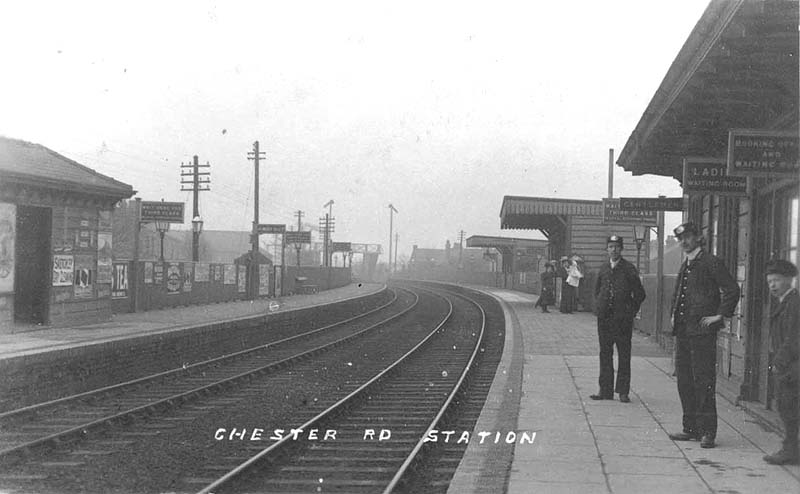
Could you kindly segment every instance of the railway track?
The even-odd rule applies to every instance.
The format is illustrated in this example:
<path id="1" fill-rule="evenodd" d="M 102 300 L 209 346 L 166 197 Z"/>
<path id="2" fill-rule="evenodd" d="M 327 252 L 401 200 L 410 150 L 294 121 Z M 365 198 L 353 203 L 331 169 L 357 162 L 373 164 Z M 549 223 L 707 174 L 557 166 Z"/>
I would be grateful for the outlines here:
<path id="1" fill-rule="evenodd" d="M 391 492 L 415 484 L 414 476 L 424 457 L 436 443 L 430 440 L 440 428 L 450 424 L 477 368 L 486 339 L 486 313 L 479 303 L 462 296 L 446 292 L 450 309 L 446 317 L 435 325 L 421 341 L 375 376 L 327 409 L 296 426 L 297 435 L 309 440 L 299 441 L 294 436 L 287 436 L 262 449 L 252 448 L 251 456 L 230 457 L 225 460 L 233 468 L 200 490 L 200 494 L 228 492 Z M 311 431 L 335 431 L 335 438 L 327 440 L 318 432 L 316 441 L 308 439 Z M 450 459 L 451 469 L 455 469 L 458 459 Z M 472 432 L 465 429 L 459 433 L 462 438 Z M 218 461 L 209 471 L 221 470 Z"/>
<path id="2" fill-rule="evenodd" d="M 84 439 L 91 433 L 117 423 L 124 423 L 139 417 L 161 413 L 205 395 L 222 391 L 246 382 L 255 376 L 271 372 L 344 344 L 401 316 L 413 308 L 417 302 L 413 296 L 398 297 L 396 293 L 387 303 L 363 314 L 252 348 L 119 384 L 18 409 L 0 413 L 0 466 L 19 461 L 34 451 Z"/>
<path id="3" fill-rule="evenodd" d="M 0 471 L 0 489 L 9 493 L 166 492 L 366 492 L 444 492 L 467 444 L 446 443 L 422 441 L 433 425 L 441 430 L 472 431 L 502 351 L 502 329 L 490 331 L 479 345 L 479 330 L 485 317 L 479 305 L 443 291 L 437 296 L 412 285 L 396 287 L 396 292 L 416 301 L 406 313 L 358 337 L 325 352 L 243 380 L 237 386 L 218 388 L 226 392 L 199 392 L 191 402 L 149 414 L 135 414 L 131 424 L 119 419 L 84 437 L 78 446 L 53 449 L 48 455 L 36 455 Z M 251 460 L 253 464 L 220 485 L 202 490 Z M 445 299 L 452 299 L 457 310 L 446 320 Z M 482 364 L 462 376 L 468 359 Z M 261 441 L 251 440 L 256 427 L 263 427 Z M 489 308 L 488 312 L 496 323 L 503 320 Z M 386 368 L 404 354 L 403 363 Z M 275 429 L 283 429 L 282 438 L 275 438 Z M 420 298 L 411 297 L 408 290 L 420 293 Z"/>

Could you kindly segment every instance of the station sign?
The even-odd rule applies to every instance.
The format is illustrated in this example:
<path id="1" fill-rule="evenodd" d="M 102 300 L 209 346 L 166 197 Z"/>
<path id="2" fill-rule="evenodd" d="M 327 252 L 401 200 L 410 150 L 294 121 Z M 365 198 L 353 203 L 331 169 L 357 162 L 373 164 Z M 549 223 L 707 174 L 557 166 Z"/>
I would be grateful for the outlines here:
<path id="1" fill-rule="evenodd" d="M 141 201 L 140 222 L 153 222 L 184 223 L 184 203 L 180 202 L 148 201 Z"/>
<path id="2" fill-rule="evenodd" d="M 683 197 L 667 198 L 668 197 L 647 198 L 642 198 L 620 197 L 620 209 L 624 211 L 636 210 L 647 211 L 683 211 Z"/>
<path id="3" fill-rule="evenodd" d="M 632 210 L 625 210 L 620 207 L 620 198 L 604 198 L 602 201 L 603 207 L 602 224 L 628 224 L 652 226 L 657 225 L 657 212 L 654 210 L 644 210 L 640 209 Z"/>
<path id="4" fill-rule="evenodd" d="M 349 252 L 352 250 L 350 242 L 332 242 L 331 247 L 332 245 L 331 250 L 334 252 Z"/>
<path id="5" fill-rule="evenodd" d="M 729 131 L 727 170 L 729 175 L 746 176 L 759 176 L 795 178 L 800 172 L 800 135 L 797 131 L 789 132 L 784 132 L 744 129 L 733 129 Z"/>
<path id="6" fill-rule="evenodd" d="M 689 194 L 707 194 L 741 196 L 747 194 L 747 176 L 730 176 L 727 171 L 727 164 L 725 160 L 706 158 L 685 158 L 683 172 L 683 192 Z"/>
<path id="7" fill-rule="evenodd" d="M 296 243 L 300 244 L 304 243 L 309 244 L 311 243 L 311 231 L 286 231 L 285 234 L 285 243 Z"/>
<path id="8" fill-rule="evenodd" d="M 257 234 L 284 234 L 286 230 L 286 224 L 257 224 Z"/>

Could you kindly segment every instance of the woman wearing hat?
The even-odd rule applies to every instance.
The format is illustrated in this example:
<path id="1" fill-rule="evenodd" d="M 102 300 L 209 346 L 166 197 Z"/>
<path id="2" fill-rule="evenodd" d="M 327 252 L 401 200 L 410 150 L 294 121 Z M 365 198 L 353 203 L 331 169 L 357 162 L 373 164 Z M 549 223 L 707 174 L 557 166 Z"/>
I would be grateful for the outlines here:
<path id="1" fill-rule="evenodd" d="M 798 448 L 798 423 L 800 419 L 798 392 L 798 381 L 800 381 L 800 371 L 798 363 L 798 331 L 800 331 L 800 296 L 791 283 L 798 273 L 796 266 L 787 260 L 775 260 L 768 263 L 766 267 L 766 275 L 769 291 L 773 297 L 769 319 L 770 348 L 772 356 L 770 370 L 776 385 L 777 401 L 777 409 L 784 423 L 785 435 L 781 450 L 771 455 L 766 455 L 763 460 L 775 465 L 796 464 L 800 461 L 800 452 Z"/>
<path id="2" fill-rule="evenodd" d="M 549 312 L 547 308 L 548 305 L 553 305 L 555 301 L 555 275 L 554 266 L 548 262 L 545 266 L 545 270 L 541 275 L 541 295 L 534 306 L 541 307 L 543 313 Z"/>
<path id="3" fill-rule="evenodd" d="M 572 313 L 575 309 L 576 304 L 575 297 L 575 287 L 568 283 L 568 278 L 571 267 L 571 261 L 567 256 L 563 256 L 560 258 L 561 266 L 557 275 L 562 278 L 560 312 L 568 314 Z"/>

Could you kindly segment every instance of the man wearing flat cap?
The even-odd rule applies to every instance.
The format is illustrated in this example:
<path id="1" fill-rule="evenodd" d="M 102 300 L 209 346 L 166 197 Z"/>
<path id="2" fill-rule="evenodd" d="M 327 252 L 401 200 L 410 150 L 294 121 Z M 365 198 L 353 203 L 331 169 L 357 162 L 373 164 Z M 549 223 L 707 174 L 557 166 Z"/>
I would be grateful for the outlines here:
<path id="1" fill-rule="evenodd" d="M 620 402 L 627 403 L 631 401 L 629 397 L 631 373 L 630 367 L 631 357 L 631 343 L 634 318 L 646 296 L 638 271 L 634 265 L 622 257 L 623 239 L 615 234 L 607 238 L 607 250 L 610 260 L 600 268 L 594 287 L 600 352 L 599 392 L 589 396 L 594 400 L 613 399 L 614 391 L 618 392 Z M 615 344 L 617 348 L 618 366 L 615 386 L 614 380 L 613 349 Z"/>
<path id="2" fill-rule="evenodd" d="M 777 465 L 790 464 L 798 464 L 800 457 L 798 446 L 798 423 L 800 419 L 800 403 L 798 399 L 798 382 L 800 378 L 800 371 L 798 367 L 798 334 L 800 322 L 800 297 L 796 288 L 792 287 L 792 280 L 798 273 L 796 266 L 787 260 L 774 260 L 767 263 L 766 268 L 767 285 L 772 296 L 769 320 L 771 363 L 770 370 L 776 387 L 777 409 L 784 423 L 785 436 L 781 449 L 776 453 L 763 457 L 766 462 Z"/>
<path id="3" fill-rule="evenodd" d="M 740 289 L 721 259 L 703 249 L 703 238 L 695 224 L 689 222 L 680 225 L 673 230 L 686 256 L 677 277 L 672 301 L 671 318 L 676 344 L 675 362 L 679 395 L 683 411 L 683 431 L 668 436 L 677 441 L 700 440 L 702 448 L 715 448 L 717 428 L 716 393 L 716 353 L 717 331 L 724 326 L 724 318 L 732 317 L 739 300 Z"/>

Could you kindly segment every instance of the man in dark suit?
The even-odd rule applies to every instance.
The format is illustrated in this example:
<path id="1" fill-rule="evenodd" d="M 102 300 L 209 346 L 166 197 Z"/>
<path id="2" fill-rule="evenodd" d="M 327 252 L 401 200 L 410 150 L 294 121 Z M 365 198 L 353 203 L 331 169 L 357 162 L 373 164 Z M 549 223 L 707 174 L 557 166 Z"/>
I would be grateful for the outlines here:
<path id="1" fill-rule="evenodd" d="M 623 239 L 615 234 L 607 238 L 607 249 L 610 260 L 601 267 L 594 288 L 600 350 L 600 361 L 599 392 L 589 397 L 594 400 L 613 399 L 614 390 L 619 394 L 619 400 L 624 403 L 630 402 L 629 395 L 631 373 L 630 369 L 633 320 L 646 296 L 636 267 L 621 256 L 623 248 Z M 614 386 L 613 346 L 617 346 L 618 364 L 616 386 Z"/>
<path id="2" fill-rule="evenodd" d="M 724 318 L 731 318 L 739 299 L 740 289 L 721 259 L 702 249 L 703 239 L 694 223 L 687 222 L 674 229 L 674 233 L 686 255 L 686 259 L 681 266 L 676 282 L 671 309 L 673 332 L 676 338 L 676 348 L 675 361 L 678 389 L 683 411 L 683 432 L 669 434 L 670 439 L 679 441 L 700 440 L 702 448 L 714 448 L 717 429 L 716 392 L 716 351 L 717 331 L 724 326 Z"/>
<path id="3" fill-rule="evenodd" d="M 771 358 L 771 372 L 776 386 L 777 408 L 784 423 L 785 435 L 781 450 L 771 455 L 765 455 L 764 461 L 777 465 L 800 463 L 800 452 L 798 448 L 798 431 L 800 419 L 800 402 L 798 398 L 798 381 L 800 381 L 800 367 L 798 363 L 798 333 L 800 329 L 800 296 L 797 289 L 792 286 L 792 279 L 798 275 L 797 267 L 787 260 L 775 260 L 768 263 L 766 267 L 766 276 L 769 290 L 773 298 L 771 306 L 769 323 Z"/>

